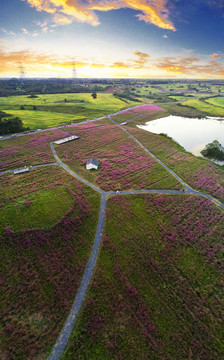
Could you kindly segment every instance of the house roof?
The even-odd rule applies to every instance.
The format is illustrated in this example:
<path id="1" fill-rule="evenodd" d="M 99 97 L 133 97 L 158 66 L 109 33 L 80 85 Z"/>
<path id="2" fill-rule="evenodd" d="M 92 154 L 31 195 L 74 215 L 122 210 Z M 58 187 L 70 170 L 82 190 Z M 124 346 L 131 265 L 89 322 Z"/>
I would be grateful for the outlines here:
<path id="1" fill-rule="evenodd" d="M 16 174 L 25 173 L 23 172 L 27 172 L 31 169 L 28 167 L 23 168 L 17 169 L 13 171 L 14 175 Z"/>
<path id="2" fill-rule="evenodd" d="M 64 138 L 54 141 L 55 144 L 59 145 L 63 143 L 71 141 L 79 138 L 79 136 L 73 135 L 71 135 L 71 136 Z"/>
<path id="3" fill-rule="evenodd" d="M 93 158 L 89 159 L 86 163 L 86 165 L 92 164 L 93 165 L 98 166 L 98 161 Z"/>

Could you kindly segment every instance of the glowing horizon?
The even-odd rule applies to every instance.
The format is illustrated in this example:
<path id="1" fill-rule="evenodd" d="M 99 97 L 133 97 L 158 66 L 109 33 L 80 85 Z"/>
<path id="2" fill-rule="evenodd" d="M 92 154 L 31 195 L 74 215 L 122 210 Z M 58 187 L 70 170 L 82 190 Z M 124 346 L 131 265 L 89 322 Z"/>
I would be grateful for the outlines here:
<path id="1" fill-rule="evenodd" d="M 184 0 L 180 3 L 175 0 L 71 0 L 12 0 L 1 5 L 0 48 L 0 77 L 19 77 L 19 63 L 23 65 L 26 78 L 56 77 L 71 78 L 73 73 L 73 62 L 75 62 L 77 77 L 100 78 L 161 78 L 202 79 L 224 79 L 224 51 L 222 41 L 222 36 L 224 1 L 220 0 L 218 4 L 207 0 L 197 0 L 193 5 Z"/>

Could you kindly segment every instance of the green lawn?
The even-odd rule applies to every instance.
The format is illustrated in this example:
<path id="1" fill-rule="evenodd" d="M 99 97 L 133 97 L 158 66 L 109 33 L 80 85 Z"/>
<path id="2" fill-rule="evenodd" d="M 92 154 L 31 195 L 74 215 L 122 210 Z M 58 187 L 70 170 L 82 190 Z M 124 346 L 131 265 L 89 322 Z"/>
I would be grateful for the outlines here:
<path id="1" fill-rule="evenodd" d="M 18 96 L 4 97 L 0 98 L 0 109 L 19 117 L 24 121 L 24 124 L 32 129 L 42 128 L 46 128 L 72 122 L 74 120 L 92 119 L 97 117 L 101 117 L 108 114 L 139 104 L 133 101 L 125 100 L 125 102 L 110 94 L 106 93 L 98 93 L 96 99 L 93 99 L 90 93 L 79 93 L 75 94 L 68 94 L 40 95 L 36 98 L 30 98 L 27 96 Z M 22 105 L 24 109 L 20 109 Z M 37 109 L 33 109 L 34 105 Z"/>
<path id="2" fill-rule="evenodd" d="M 73 204 L 73 199 L 71 195 L 64 185 L 55 186 L 49 189 L 41 189 L 41 183 L 40 186 L 36 191 L 12 198 L 8 201 L 1 200 L 0 215 L 1 219 L 0 228 L 0 233 L 2 233 L 5 227 L 9 226 L 14 231 L 18 231 L 29 228 L 47 228 L 55 224 L 59 220 L 60 220 Z M 11 187 L 15 179 L 19 182 L 27 181 L 30 177 L 26 175 L 22 176 L 21 175 L 16 179 L 12 178 L 15 175 L 11 175 L 12 181 L 6 184 Z M 27 186 L 26 182 L 23 187 Z"/>

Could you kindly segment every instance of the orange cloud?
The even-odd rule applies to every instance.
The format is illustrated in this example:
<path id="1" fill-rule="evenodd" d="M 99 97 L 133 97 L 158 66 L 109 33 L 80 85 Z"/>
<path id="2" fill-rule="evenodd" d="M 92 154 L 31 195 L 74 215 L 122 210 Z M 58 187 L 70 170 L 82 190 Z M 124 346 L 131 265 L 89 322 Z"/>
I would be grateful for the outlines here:
<path id="1" fill-rule="evenodd" d="M 135 69 L 139 69 L 145 66 L 148 61 L 150 57 L 150 55 L 146 53 L 144 53 L 140 51 L 136 50 L 133 54 L 139 58 L 135 60 L 133 60 L 133 66 Z"/>
<path id="2" fill-rule="evenodd" d="M 199 57 L 195 56 L 189 57 L 166 57 L 160 58 L 158 62 L 155 63 L 155 66 L 157 69 L 166 71 L 170 73 L 177 74 L 189 75 L 195 77 L 200 75 L 217 77 L 223 76 L 224 72 L 224 65 L 219 63 L 214 60 L 212 60 L 206 63 L 201 64 Z"/>
<path id="3" fill-rule="evenodd" d="M 216 52 L 218 53 L 214 53 L 211 55 L 209 56 L 215 59 L 223 58 L 224 56 L 224 54 L 220 52 Z"/>
<path id="4" fill-rule="evenodd" d="M 146 59 L 144 58 L 148 58 L 151 56 L 149 54 L 141 52 L 142 51 L 137 51 L 137 49 L 134 53 L 134 55 L 135 55 L 141 58 Z"/>
<path id="5" fill-rule="evenodd" d="M 161 28 L 172 30 L 176 30 L 169 18 L 169 12 L 167 6 L 167 0 L 91 0 L 80 1 L 74 0 L 26 0 L 31 6 L 36 8 L 39 11 L 45 11 L 54 15 L 55 22 L 61 25 L 70 23 L 75 19 L 82 22 L 87 22 L 94 26 L 99 25 L 99 21 L 95 11 L 107 11 L 125 8 L 130 8 L 140 12 L 136 16 L 141 20 L 151 23 Z"/>
<path id="6" fill-rule="evenodd" d="M 0 74 L 18 74 L 19 72 L 18 68 L 20 63 L 24 66 L 25 72 L 28 76 L 33 73 L 38 73 L 44 75 L 44 73 L 51 71 L 52 72 L 63 72 L 69 76 L 69 72 L 73 70 L 74 62 L 72 59 L 66 60 L 66 58 L 50 55 L 38 53 L 27 51 L 22 51 L 10 52 L 3 48 L 4 49 L 0 49 Z M 95 63 L 92 61 L 87 60 L 78 60 L 74 63 L 76 68 L 83 68 L 102 69 L 109 66 L 105 64 L 99 63 Z M 120 64 L 122 68 L 122 63 L 117 63 L 113 67 L 119 67 Z"/>
<path id="7" fill-rule="evenodd" d="M 127 63 L 127 64 L 123 62 L 115 62 L 111 65 L 108 66 L 112 68 L 123 69 L 130 69 L 131 66 L 130 63 Z"/>
<path id="8" fill-rule="evenodd" d="M 48 64 L 50 59 L 49 56 L 42 54 L 34 54 L 28 51 L 7 52 L 7 51 L 1 49 L 0 52 L 0 73 L 4 74 L 5 73 L 9 72 L 10 73 L 15 72 L 13 73 L 18 72 L 18 63 L 22 63 L 26 66 L 33 66 L 33 64 L 39 64 L 39 66 L 43 64 Z"/>

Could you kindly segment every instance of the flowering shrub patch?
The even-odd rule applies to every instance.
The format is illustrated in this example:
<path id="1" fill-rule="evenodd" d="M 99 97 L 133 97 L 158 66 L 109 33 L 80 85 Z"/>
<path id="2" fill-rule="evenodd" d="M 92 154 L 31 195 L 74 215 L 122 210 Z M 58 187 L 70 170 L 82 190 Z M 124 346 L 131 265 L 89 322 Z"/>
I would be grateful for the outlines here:
<path id="1" fill-rule="evenodd" d="M 139 115 L 143 117 L 142 118 L 148 117 L 160 111 L 164 111 L 164 109 L 157 105 L 151 104 L 147 104 L 149 105 L 144 105 L 138 106 L 129 110 L 123 111 L 119 114 L 112 116 L 112 117 L 116 122 L 120 123 L 127 120 L 134 118 Z"/>
<path id="2" fill-rule="evenodd" d="M 20 167 L 52 162 L 56 161 L 55 160 L 50 147 L 50 142 L 67 136 L 58 130 L 49 131 L 38 133 L 31 135 L 27 135 L 13 138 L 8 140 L 4 140 L 0 141 L 0 171 L 19 168 Z"/>
<path id="3" fill-rule="evenodd" d="M 213 360 L 223 358 L 223 349 L 221 342 L 223 331 L 224 302 L 223 297 L 223 249 L 224 213 L 202 197 L 183 195 L 176 196 L 148 195 L 129 196 L 113 196 L 108 202 L 106 222 L 102 247 L 95 274 L 82 311 L 73 333 L 68 347 L 62 360 L 98 358 L 107 359 L 170 359 L 175 360 L 186 359 Z"/>
<path id="4" fill-rule="evenodd" d="M 223 201 L 224 203 L 224 171 L 219 167 L 213 163 L 201 158 L 196 157 L 183 151 L 180 146 L 174 143 L 166 137 L 147 132 L 141 129 L 128 126 L 128 130 L 147 148 L 172 169 L 190 185 L 215 197 Z"/>
<path id="5" fill-rule="evenodd" d="M 147 104 L 149 105 L 143 105 L 139 106 L 125 112 L 131 112 L 135 114 L 143 114 L 147 115 L 149 112 L 150 114 L 156 112 L 165 110 L 163 108 L 157 105 L 151 104 Z"/>
<path id="6" fill-rule="evenodd" d="M 70 309 L 86 265 L 94 238 L 97 224 L 100 198 L 98 194 L 56 167 L 47 167 L 44 172 L 42 168 L 31 171 L 28 175 L 30 179 L 12 177 L 8 175 L 1 176 L 4 194 L 1 199 L 4 204 L 11 201 L 15 204 L 15 212 L 17 217 L 18 198 L 22 203 L 21 216 L 22 230 L 14 232 L 15 224 L 11 218 L 5 219 L 8 214 L 4 206 L 3 220 L 9 222 L 0 238 L 1 286 L 0 306 L 1 310 L 1 358 L 14 360 L 37 359 L 43 359 L 55 341 Z M 46 201 L 49 205 L 51 211 L 47 213 L 43 203 L 38 201 L 38 191 L 41 196 L 44 192 L 53 198 L 55 192 L 58 199 L 59 208 L 55 201 L 46 196 Z M 63 207 L 63 198 L 66 206 Z M 50 212 L 56 212 L 52 216 Z M 22 219 L 26 215 L 28 219 Z M 27 213 L 28 208 L 31 214 Z M 19 223 L 16 230 L 20 227 Z"/>
<path id="7" fill-rule="evenodd" d="M 107 121 L 107 124 L 102 124 L 98 122 L 81 125 L 75 128 L 74 133 L 80 136 L 78 140 L 56 147 L 57 152 L 62 161 L 69 165 L 75 172 L 89 181 L 94 183 L 105 191 L 112 190 L 118 190 L 146 188 L 167 188 L 172 189 L 181 187 L 178 181 L 171 175 L 160 165 L 152 158 L 134 141 L 123 130 Z M 86 163 L 89 158 L 94 158 L 100 162 L 100 169 L 96 171 L 89 171 L 84 168 Z"/>

